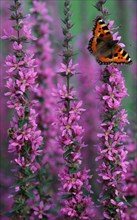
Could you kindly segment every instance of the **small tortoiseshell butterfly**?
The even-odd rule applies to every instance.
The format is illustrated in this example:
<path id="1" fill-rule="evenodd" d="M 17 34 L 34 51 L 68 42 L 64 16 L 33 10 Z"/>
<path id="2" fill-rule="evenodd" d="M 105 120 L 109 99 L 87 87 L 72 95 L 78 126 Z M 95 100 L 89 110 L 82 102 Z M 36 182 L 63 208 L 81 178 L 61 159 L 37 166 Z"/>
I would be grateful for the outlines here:
<path id="1" fill-rule="evenodd" d="M 98 17 L 96 20 L 94 29 L 93 30 L 93 36 L 90 40 L 89 42 L 88 49 L 96 58 L 96 59 L 99 64 L 108 64 L 113 63 L 122 64 L 120 63 L 128 64 L 132 62 L 131 58 L 130 57 L 126 51 L 118 44 L 118 40 L 113 40 L 113 37 L 109 29 L 107 24 L 105 23 L 101 17 Z"/>

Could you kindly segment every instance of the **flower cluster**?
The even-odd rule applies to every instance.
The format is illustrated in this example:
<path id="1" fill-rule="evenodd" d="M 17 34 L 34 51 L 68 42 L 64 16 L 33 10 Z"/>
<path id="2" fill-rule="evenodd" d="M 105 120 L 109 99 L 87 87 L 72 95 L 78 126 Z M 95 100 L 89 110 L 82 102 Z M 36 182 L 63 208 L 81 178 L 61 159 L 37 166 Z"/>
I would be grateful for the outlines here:
<path id="1" fill-rule="evenodd" d="M 95 159 L 97 155 L 97 151 L 96 148 L 98 140 L 97 137 L 97 132 L 99 124 L 99 112 L 97 106 L 98 101 L 97 96 L 95 89 L 95 83 L 96 85 L 99 69 L 98 65 L 95 60 L 95 59 L 89 56 L 85 43 L 87 44 L 87 39 L 85 39 L 83 35 L 82 37 L 84 38 L 84 42 L 80 41 L 79 46 L 82 51 L 82 53 L 79 59 L 79 68 L 81 73 L 79 76 L 79 86 L 78 84 L 79 92 L 79 96 L 83 101 L 83 107 L 86 109 L 80 120 L 80 124 L 83 126 L 84 130 L 83 139 L 86 146 L 87 147 L 82 149 L 82 155 L 83 157 L 82 164 L 90 169 L 90 171 L 93 176 L 91 184 L 92 184 L 92 188 L 94 192 L 94 198 L 98 198 L 98 197 L 100 190 L 100 186 L 98 182 L 96 181 L 97 179 L 97 174 L 96 170 L 97 166 L 97 163 L 95 163 Z M 101 210 L 97 206 L 95 212 L 96 219 L 100 219 L 101 217 Z"/>
<path id="2" fill-rule="evenodd" d="M 63 219 L 90 219 L 94 215 L 93 204 L 91 197 L 91 186 L 89 185 L 89 181 L 91 177 L 89 174 L 89 170 L 81 170 L 81 162 L 82 164 L 81 155 L 81 149 L 84 145 L 82 141 L 83 129 L 79 124 L 79 122 L 81 115 L 84 110 L 82 107 L 82 102 L 77 100 L 76 93 L 73 88 L 70 84 L 70 80 L 77 72 L 76 70 L 77 64 L 73 64 L 71 59 L 73 52 L 72 48 L 70 44 L 72 37 L 70 30 L 73 25 L 70 20 L 71 16 L 70 7 L 70 0 L 65 0 L 64 5 L 64 15 L 65 15 L 63 23 L 64 23 L 63 32 L 64 36 L 64 40 L 63 47 L 64 45 L 63 55 L 64 59 L 58 72 L 66 81 L 63 85 L 59 84 L 59 86 L 55 95 L 58 97 L 58 119 L 57 124 L 60 128 L 60 132 L 59 143 L 62 148 L 63 152 L 63 156 L 65 163 L 64 170 L 60 174 L 61 185 L 60 190 L 60 194 L 62 197 L 62 206 L 61 211 Z"/>
<path id="3" fill-rule="evenodd" d="M 110 30 L 113 36 L 113 40 L 117 40 L 119 45 L 122 47 L 126 47 L 124 46 L 126 45 L 120 42 L 121 38 L 121 36 L 119 36 L 119 32 L 118 31 L 114 33 L 113 32 L 113 31 L 118 29 L 120 27 L 113 27 L 114 23 L 113 19 L 112 21 L 109 21 L 108 26 L 108 27 Z"/>
<path id="4" fill-rule="evenodd" d="M 54 84 L 55 78 L 54 69 L 52 63 L 53 62 L 52 57 L 53 49 L 51 48 L 50 33 L 51 35 L 50 24 L 52 20 L 52 17 L 48 15 L 48 13 L 47 4 L 44 2 L 35 0 L 34 2 L 33 0 L 33 6 L 31 10 L 32 14 L 33 27 L 34 31 L 38 37 L 33 47 L 33 50 L 36 56 L 37 66 L 38 77 L 37 81 L 39 82 L 39 86 L 37 90 L 36 89 L 35 97 L 38 101 L 37 108 L 38 114 L 39 112 L 38 119 L 38 124 L 39 128 L 41 128 L 43 136 L 44 136 L 46 140 L 43 149 L 44 154 L 43 156 L 42 163 L 44 164 L 48 163 L 50 167 L 52 174 L 52 172 L 56 174 L 56 163 L 58 159 L 58 157 L 53 161 L 51 158 L 55 155 L 59 155 L 60 153 L 57 149 L 57 144 L 55 144 L 55 137 L 57 136 L 57 132 L 55 128 L 52 124 L 55 120 L 55 109 L 54 107 L 56 102 L 55 98 L 51 94 L 55 86 Z"/>
<path id="5" fill-rule="evenodd" d="M 66 165 L 64 171 L 60 172 L 60 176 L 62 187 L 60 189 L 62 197 L 64 198 L 63 203 L 63 207 L 61 211 L 66 218 L 71 219 L 75 218 L 82 219 L 86 219 L 84 218 L 91 219 L 88 217 L 93 215 L 92 203 L 91 201 L 90 194 L 92 193 L 91 188 L 89 181 L 91 177 L 89 174 L 89 170 L 85 170 L 81 171 L 80 168 L 81 162 L 82 164 L 80 151 L 83 145 L 82 140 L 83 129 L 78 122 L 84 109 L 81 107 L 82 103 L 81 101 L 77 102 L 75 100 L 76 98 L 72 89 L 68 92 L 66 85 L 60 85 L 57 94 L 59 98 L 59 102 L 60 102 L 58 110 L 59 118 L 59 122 L 61 134 L 60 135 L 59 142 L 62 147 L 64 153 L 63 155 Z M 68 101 L 73 103 L 69 103 L 69 110 L 68 107 Z"/>
<path id="6" fill-rule="evenodd" d="M 14 54 L 7 56 L 6 61 L 7 72 L 8 76 L 6 85 L 8 89 L 6 95 L 10 97 L 10 99 L 7 103 L 8 107 L 14 110 L 14 115 L 11 121 L 11 127 L 8 132 L 9 132 L 9 152 L 13 153 L 14 157 L 12 162 L 14 163 L 15 167 L 14 172 L 16 179 L 16 183 L 14 195 L 14 206 L 12 214 L 17 219 L 24 218 L 27 216 L 29 207 L 27 207 L 27 200 L 32 197 L 31 192 L 33 187 L 33 183 L 32 178 L 34 178 L 36 172 L 39 168 L 39 165 L 35 158 L 42 153 L 41 152 L 40 146 L 42 143 L 41 131 L 37 129 L 37 124 L 36 122 L 37 114 L 34 108 L 36 101 L 30 99 L 30 92 L 34 91 L 37 87 L 35 81 L 37 77 L 37 73 L 35 70 L 36 66 L 34 56 L 31 52 L 27 52 L 25 51 L 23 43 L 28 42 L 28 40 L 33 38 L 30 31 L 26 31 L 26 27 L 23 15 L 21 11 L 21 4 L 18 0 L 14 0 L 14 4 L 10 8 L 12 13 L 10 19 L 16 22 L 13 27 L 15 35 L 8 35 L 3 39 L 8 39 L 13 41 L 12 49 Z"/>
<path id="7" fill-rule="evenodd" d="M 95 145 L 97 144 L 97 132 L 99 121 L 99 112 L 97 108 L 97 97 L 95 89 L 95 83 L 97 80 L 97 78 L 99 70 L 98 65 L 94 59 L 95 58 L 89 57 L 88 50 L 83 50 L 83 54 L 81 54 L 79 61 L 79 66 L 81 73 L 79 77 L 79 96 L 83 101 L 83 105 L 86 110 L 81 119 L 81 124 L 83 125 L 84 131 L 84 142 L 87 146 L 86 151 L 83 147 L 83 160 L 84 164 L 88 165 L 89 168 L 92 169 L 93 179 L 97 175 L 95 170 L 97 169 L 95 167 L 96 165 L 94 161 L 96 156 L 96 149 Z M 97 187 L 96 178 L 95 179 L 95 184 L 92 182 L 95 186 L 95 191 L 97 190 L 98 191 Z M 83 48 L 86 48 L 85 44 L 80 41 L 80 46 L 81 44 Z"/>
<path id="8" fill-rule="evenodd" d="M 37 207 L 33 205 L 33 206 L 30 207 L 34 210 L 34 216 L 38 216 L 38 219 L 41 219 L 45 216 L 47 216 L 47 213 L 46 213 L 49 208 L 49 206 L 45 206 L 44 208 L 44 204 L 43 201 L 40 201 L 39 204 L 39 206 Z M 31 219 L 32 220 L 36 219 L 31 216 L 30 220 Z"/>
<path id="9" fill-rule="evenodd" d="M 110 65 L 102 71 L 101 76 L 102 84 L 96 88 L 99 95 L 101 102 L 103 103 L 102 106 L 101 116 L 103 120 L 101 124 L 101 131 L 98 135 L 100 142 L 98 147 L 99 155 L 96 159 L 98 161 L 99 159 L 100 164 L 98 168 L 99 177 L 100 177 L 99 181 L 103 184 L 103 190 L 100 196 L 100 201 L 104 208 L 104 217 L 107 219 L 125 219 L 125 215 L 124 211 L 126 201 L 124 199 L 122 191 L 122 187 L 124 183 L 127 170 L 128 161 L 127 163 L 126 158 L 127 152 L 124 147 L 123 143 L 126 138 L 126 133 L 124 132 L 124 128 L 128 123 L 126 110 L 121 109 L 121 103 L 124 97 L 127 97 L 127 91 L 124 84 L 124 79 L 121 72 L 114 66 Z"/>
<path id="10" fill-rule="evenodd" d="M 62 152 L 58 148 L 58 143 L 56 143 L 57 132 L 58 130 L 52 125 L 56 118 L 55 109 L 55 103 L 57 102 L 54 96 L 51 95 L 52 92 L 55 85 L 55 76 L 54 71 L 55 61 L 53 61 L 53 50 L 51 46 L 51 39 L 50 39 L 52 32 L 51 30 L 52 18 L 49 14 L 47 6 L 48 6 L 46 2 L 36 0 L 32 2 L 31 14 L 33 30 L 37 37 L 37 39 L 32 46 L 32 50 L 34 51 L 37 64 L 36 70 L 38 74 L 37 80 L 39 84 L 34 96 L 38 102 L 37 106 L 38 118 L 37 117 L 38 126 L 41 130 L 44 138 L 43 149 L 43 154 L 39 159 L 41 167 L 37 180 L 39 183 L 37 188 L 37 200 L 32 200 L 33 205 L 32 208 L 34 213 L 32 214 L 36 215 L 36 210 L 40 210 L 39 209 L 41 202 L 45 208 L 46 213 L 46 207 L 48 207 L 50 202 L 49 199 L 49 191 L 52 196 L 53 201 L 54 199 L 54 203 L 57 203 L 57 197 L 56 193 L 58 188 L 58 178 L 57 165 L 59 170 L 62 164 L 62 157 L 61 159 Z M 33 208 L 35 203 L 35 209 Z M 47 213 L 48 217 L 51 218 Z M 50 182 L 50 184 L 47 183 Z M 42 196 L 45 195 L 45 197 Z"/>
<path id="11" fill-rule="evenodd" d="M 72 74 L 73 76 L 76 72 L 75 73 L 75 68 L 79 65 L 77 64 L 72 65 L 72 59 L 71 59 L 67 67 L 64 63 L 61 63 L 61 68 L 59 70 L 59 74 L 60 72 L 63 76 L 63 74 L 66 75 Z"/>
<path id="12" fill-rule="evenodd" d="M 122 108 L 122 102 L 124 98 L 128 96 L 121 71 L 117 68 L 116 64 L 112 64 L 108 65 L 102 69 L 99 84 L 96 89 L 97 93 L 94 93 L 94 89 L 95 83 L 98 79 L 98 64 L 87 54 L 86 47 L 87 39 L 83 37 L 79 47 L 82 53 L 79 57 L 79 65 L 75 63 L 73 59 L 74 54 L 71 42 L 73 38 L 71 31 L 73 24 L 71 21 L 71 0 L 64 0 L 64 16 L 62 29 L 64 38 L 61 52 L 56 42 L 61 40 L 59 22 L 52 19 L 57 17 L 57 1 L 31 0 L 31 15 L 23 15 L 21 7 L 21 0 L 12 0 L 13 4 L 10 7 L 11 15 L 9 20 L 6 24 L 11 23 L 9 30 L 3 30 L 4 33 L 2 37 L 7 44 L 4 51 L 9 47 L 11 52 L 6 58 L 5 67 L 3 71 L 3 75 L 6 80 L 6 87 L 2 82 L 6 89 L 5 96 L 2 100 L 8 108 L 3 108 L 2 113 L 6 114 L 8 109 L 11 113 L 7 119 L 11 117 L 8 133 L 9 142 L 8 149 L 9 154 L 12 159 L 11 161 L 4 150 L 7 140 L 4 131 L 5 127 L 4 121 L 5 117 L 1 118 L 4 125 L 1 127 L 3 140 L 2 141 L 2 158 L 7 163 L 2 163 L 2 168 L 0 171 L 0 176 L 2 179 L 1 190 L 3 194 L 0 206 L 2 206 L 2 219 L 23 220 L 34 220 L 38 219 L 55 220 L 90 220 L 95 218 L 97 220 L 133 220 L 137 219 L 136 208 L 137 210 L 137 185 L 136 171 L 137 163 L 135 138 L 130 142 L 125 131 L 125 127 L 128 123 L 126 110 Z M 109 21 L 108 26 L 115 42 L 123 48 L 124 44 L 120 42 L 121 38 L 118 34 L 117 27 L 113 27 L 114 21 Z M 108 11 L 104 6 L 105 0 L 98 0 L 95 6 L 102 15 L 103 20 L 108 15 Z M 11 162 L 13 178 L 6 178 L 5 172 L 9 166 L 7 159 Z M 82 32 L 86 32 L 86 22 L 83 7 L 87 7 L 85 3 L 81 3 L 83 25 L 84 27 Z M 9 6 L 9 0 L 2 2 L 3 11 L 5 14 Z M 71 80 L 75 79 L 78 74 L 79 82 L 72 85 Z M 79 101 L 75 85 L 78 85 L 79 91 L 79 97 L 84 101 Z M 97 131 L 99 122 L 99 113 L 101 117 L 100 132 Z M 54 34 L 51 27 L 55 24 L 56 28 L 56 34 Z M 54 51 L 52 43 L 53 34 L 55 36 L 53 40 L 55 44 Z M 92 199 L 93 190 L 94 193 L 95 205 Z M 98 101 L 99 103 L 99 109 L 95 108 Z M 54 85 L 59 81 L 57 89 Z M 127 158 L 127 151 L 131 152 Z M 0 58 L 4 58 L 4 52 Z M 63 62 L 59 61 L 63 56 Z M 8 196 L 11 190 L 12 195 Z M 98 92 L 99 99 L 96 97 Z M 128 145 L 127 149 L 124 145 Z M 13 187 L 9 187 L 12 183 Z M 56 56 L 58 54 L 62 56 Z"/>

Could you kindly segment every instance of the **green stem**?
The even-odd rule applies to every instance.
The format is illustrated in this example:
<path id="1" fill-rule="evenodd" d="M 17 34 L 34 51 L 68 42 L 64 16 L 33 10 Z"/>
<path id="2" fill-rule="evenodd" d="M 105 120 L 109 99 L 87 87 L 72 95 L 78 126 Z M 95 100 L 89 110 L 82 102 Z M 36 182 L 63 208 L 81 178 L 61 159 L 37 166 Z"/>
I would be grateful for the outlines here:
<path id="1" fill-rule="evenodd" d="M 67 91 L 68 95 L 70 91 L 70 77 L 71 76 L 67 75 Z M 67 99 L 67 109 L 68 119 L 69 121 L 69 117 L 70 113 L 69 115 L 70 107 L 70 101 L 71 100 Z"/>
<path id="2" fill-rule="evenodd" d="M 18 8 L 15 12 L 16 16 L 16 23 L 18 27 L 19 25 L 18 12 Z M 18 29 L 17 32 L 17 40 L 19 46 L 20 40 L 20 33 Z M 14 1 L 15 3 L 15 5 L 17 1 L 16 0 Z"/>

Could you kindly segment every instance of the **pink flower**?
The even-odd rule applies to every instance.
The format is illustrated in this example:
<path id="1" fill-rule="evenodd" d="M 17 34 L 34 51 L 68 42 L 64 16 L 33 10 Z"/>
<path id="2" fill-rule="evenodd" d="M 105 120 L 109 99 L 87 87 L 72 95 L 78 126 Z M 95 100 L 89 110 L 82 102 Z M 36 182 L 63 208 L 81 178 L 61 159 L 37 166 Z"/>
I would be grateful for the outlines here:
<path id="1" fill-rule="evenodd" d="M 67 67 L 65 64 L 61 63 L 61 68 L 57 71 L 60 73 L 64 73 L 66 75 L 71 75 L 69 74 L 74 75 L 76 72 L 76 70 L 75 70 L 78 65 L 79 64 L 76 64 L 72 65 L 72 59 L 71 59 Z"/>
<path id="2" fill-rule="evenodd" d="M 117 29 L 120 27 L 113 27 L 114 23 L 114 21 L 109 21 L 108 26 L 108 28 L 112 31 Z M 119 40 L 121 40 L 121 36 L 118 36 L 118 34 L 120 33 L 117 32 L 113 33 L 113 40 L 121 41 Z M 125 44 L 118 42 L 118 43 L 121 47 L 125 47 Z"/>
<path id="3" fill-rule="evenodd" d="M 36 65 L 36 60 L 34 58 L 34 54 L 30 52 L 32 51 L 28 51 L 28 53 L 24 58 L 25 67 L 30 68 L 34 68 L 38 65 Z"/>
<path id="4" fill-rule="evenodd" d="M 112 90 L 112 88 L 108 85 L 107 84 L 108 93 L 110 94 L 103 96 L 104 101 L 105 99 L 108 104 L 110 108 L 112 108 L 117 109 L 120 105 L 119 99 L 116 98 L 119 98 L 119 93 L 118 95 L 116 89 Z"/>
<path id="5" fill-rule="evenodd" d="M 18 51 L 22 50 L 22 44 L 17 44 L 19 43 L 15 42 L 13 44 L 13 49 Z"/>
<path id="6" fill-rule="evenodd" d="M 27 128 L 27 124 L 25 124 L 22 129 L 17 135 L 17 137 L 16 137 L 18 141 L 20 140 L 25 141 L 29 140 L 31 137 L 31 128 Z"/>
<path id="7" fill-rule="evenodd" d="M 8 151 L 13 154 L 12 158 L 12 163 L 14 163 L 14 168 L 13 172 L 16 177 L 15 179 L 13 199 L 14 200 L 13 204 L 13 218 L 21 219 L 24 218 L 28 218 L 28 214 L 29 210 L 28 203 L 33 190 L 36 184 L 35 179 L 36 175 L 34 175 L 34 179 L 32 181 L 32 174 L 38 170 L 38 165 L 35 159 L 41 152 L 40 147 L 42 143 L 41 131 L 37 128 L 37 123 L 36 119 L 37 115 L 34 109 L 36 102 L 32 99 L 31 92 L 35 90 L 37 86 L 35 81 L 38 73 L 33 70 L 36 66 L 34 56 L 31 51 L 28 53 L 24 46 L 24 41 L 27 41 L 29 39 L 34 39 L 31 33 L 31 29 L 30 24 L 27 26 L 24 25 L 24 20 L 20 19 L 23 15 L 21 11 L 21 4 L 16 5 L 18 1 L 14 1 L 12 7 L 11 14 L 15 18 L 11 21 L 15 23 L 12 24 L 14 31 L 14 35 L 8 34 L 3 38 L 11 41 L 9 42 L 13 42 L 12 48 L 14 55 L 7 55 L 6 61 L 7 73 L 8 73 L 6 86 L 8 90 L 5 95 L 9 96 L 9 100 L 7 102 L 7 107 L 14 109 L 13 114 L 11 121 L 11 126 L 8 131 L 9 135 L 9 144 Z M 21 201 L 23 197 L 24 203 L 16 209 L 17 205 L 15 201 Z M 19 24 L 20 26 L 19 30 L 16 30 L 16 28 Z M 41 202 L 40 207 L 42 208 L 43 204 Z M 26 190 L 25 187 L 30 186 Z M 46 209 L 43 207 L 44 211 Z M 23 210 L 28 210 L 27 212 Z M 25 190 L 26 192 L 24 197 Z"/>
<path id="8" fill-rule="evenodd" d="M 25 168 L 31 165 L 29 164 L 31 163 L 27 164 L 24 157 L 20 158 L 20 154 L 18 158 L 19 159 L 15 159 L 16 164 L 23 168 Z"/>
<path id="9" fill-rule="evenodd" d="M 48 21 L 52 21 L 52 17 L 48 15 L 48 12 L 46 2 L 44 2 L 34 1 L 33 4 L 33 9 L 32 7 L 31 12 L 35 12 L 41 14 L 44 18 L 44 19 Z"/>
<path id="10" fill-rule="evenodd" d="M 102 73 L 102 85 L 96 89 L 99 93 L 100 98 L 103 107 L 100 109 L 102 110 L 101 115 L 103 121 L 101 124 L 101 131 L 98 135 L 99 139 L 99 143 L 98 147 L 99 155 L 96 159 L 96 161 L 100 161 L 98 168 L 99 182 L 103 184 L 103 189 L 100 195 L 100 202 L 102 203 L 104 210 L 105 210 L 103 214 L 106 219 L 115 219 L 118 215 L 121 219 L 125 219 L 125 211 L 126 207 L 123 195 L 123 188 L 125 181 L 125 175 L 127 171 L 128 163 L 126 160 L 127 152 L 124 148 L 124 143 L 126 139 L 126 134 L 124 131 L 124 126 L 128 123 L 127 116 L 124 109 L 121 110 L 120 108 L 123 98 L 127 96 L 126 89 L 124 84 L 124 80 L 122 76 L 120 71 L 115 67 L 110 65 L 111 66 L 106 67 Z M 108 76 L 105 76 L 107 70 Z M 110 212 L 113 208 L 113 214 Z"/>
<path id="11" fill-rule="evenodd" d="M 22 148 L 24 144 L 22 140 L 21 141 L 11 140 L 9 142 L 9 146 L 8 151 L 11 153 L 16 152 L 14 153 L 19 153 Z"/>
<path id="12" fill-rule="evenodd" d="M 63 126 L 60 128 L 62 132 L 62 136 L 65 136 L 67 134 L 72 135 L 72 124 L 73 122 L 71 118 L 68 120 L 67 117 L 66 117 L 62 118 L 62 120 Z"/>
<path id="13" fill-rule="evenodd" d="M 74 99 L 75 91 L 74 92 L 71 88 L 69 92 L 67 90 L 67 86 L 66 85 L 62 85 L 58 84 L 58 89 L 53 93 L 52 94 L 56 97 L 60 96 L 61 99 L 68 99 L 66 98 L 74 100 L 72 99 Z"/>
<path id="14" fill-rule="evenodd" d="M 24 73 L 21 71 L 19 71 L 19 75 L 20 79 L 18 80 L 17 78 L 16 83 L 18 87 L 19 87 L 22 92 L 25 92 L 26 89 L 30 87 L 31 89 L 31 86 L 34 90 L 34 84 L 37 76 L 37 72 L 34 72 L 33 68 L 32 70 L 26 72 L 25 70 Z"/>
<path id="15" fill-rule="evenodd" d="M 19 69 L 17 70 L 21 69 L 22 65 L 23 67 L 24 61 L 17 61 L 16 56 L 7 56 L 6 59 L 6 66 L 7 66 L 10 68 L 6 71 L 9 73 L 14 73 L 12 72 L 16 70 Z"/>
<path id="16" fill-rule="evenodd" d="M 72 109 L 70 112 L 70 114 L 73 114 L 77 116 L 82 114 L 81 113 L 85 111 L 85 109 L 80 107 L 82 106 L 82 101 L 78 101 L 80 102 L 73 102 L 72 106 L 71 110 Z"/>
<path id="17" fill-rule="evenodd" d="M 61 86 L 58 91 L 53 97 L 52 93 L 55 87 L 56 76 L 54 68 L 57 59 L 53 59 L 53 51 L 51 37 L 52 32 L 51 28 L 50 23 L 52 19 L 49 13 L 47 2 L 40 1 L 34 0 L 32 3 L 33 7 L 31 10 L 32 14 L 31 14 L 33 29 L 34 32 L 37 37 L 36 41 L 33 43 L 29 52 L 30 54 L 33 52 L 37 61 L 31 64 L 35 66 L 35 70 L 38 74 L 37 75 L 37 82 L 39 82 L 39 86 L 36 87 L 32 86 L 32 88 L 35 93 L 33 96 L 37 102 L 36 111 L 38 116 L 37 121 L 38 125 L 41 130 L 41 134 L 35 131 L 35 136 L 32 136 L 31 140 L 32 144 L 32 151 L 31 160 L 33 161 L 36 156 L 40 155 L 39 161 L 41 166 L 40 169 L 33 163 L 33 165 L 30 169 L 34 172 L 38 169 L 39 175 L 37 178 L 37 192 L 39 196 L 44 202 L 46 207 L 51 201 L 54 202 L 56 201 L 58 204 L 58 196 L 54 194 L 57 190 L 59 183 L 57 180 L 59 171 L 62 167 L 63 161 L 62 155 L 62 151 L 59 147 L 56 139 L 58 136 L 58 127 L 54 126 L 56 123 L 56 105 L 57 101 L 56 97 L 59 91 L 64 99 L 66 94 L 66 90 L 64 87 L 64 91 Z M 48 186 L 48 191 L 45 191 L 45 182 L 52 178 L 54 182 Z M 52 213 L 50 211 L 47 215 L 47 219 L 55 219 L 55 217 L 51 217 Z M 40 135 L 45 136 L 42 146 Z M 51 191 L 53 198 L 48 198 L 48 196 Z M 29 63 L 27 59 L 27 67 L 30 66 L 30 61 Z M 32 116 L 31 123 L 34 121 Z M 45 170 L 47 174 L 45 177 Z M 42 179 L 39 178 L 41 175 Z M 54 188 L 52 187 L 54 183 Z"/>
<path id="18" fill-rule="evenodd" d="M 22 110 L 23 108 L 21 104 L 17 98 L 18 97 L 14 97 L 14 99 L 10 101 L 7 101 L 7 104 L 8 108 L 12 108 L 16 110 L 18 112 Z"/>
<path id="19" fill-rule="evenodd" d="M 6 40 L 10 40 L 12 36 L 13 36 L 15 32 L 14 31 L 12 27 L 11 29 L 7 30 L 4 29 L 4 32 L 3 30 L 4 34 L 1 38 L 1 39 Z"/>
<path id="20" fill-rule="evenodd" d="M 40 171 L 41 167 L 39 163 L 35 162 L 34 162 L 30 168 L 30 170 L 34 173 L 36 173 L 39 169 Z M 32 159 L 32 163 L 34 160 L 35 159 Z"/>
<path id="21" fill-rule="evenodd" d="M 109 138 L 109 137 L 113 137 L 113 129 L 112 131 L 113 126 L 111 125 L 109 125 L 107 129 L 105 126 L 107 125 L 104 123 L 101 124 L 102 128 L 102 130 L 106 133 L 101 133 L 97 135 L 97 136 L 101 138 L 104 137 L 107 142 Z M 105 127 L 105 128 L 104 129 L 104 127 Z"/>
<path id="22" fill-rule="evenodd" d="M 61 67 L 58 71 L 58 75 L 64 77 L 61 79 L 65 82 L 61 88 L 56 92 L 58 100 L 58 116 L 57 125 L 60 129 L 59 136 L 59 142 L 61 146 L 63 153 L 64 165 L 63 170 L 59 173 L 60 181 L 61 179 L 60 195 L 65 198 L 61 201 L 62 206 L 61 209 L 61 213 L 62 219 L 89 219 L 93 217 L 93 213 L 87 211 L 93 208 L 93 203 L 90 196 L 91 192 L 91 188 L 89 184 L 90 176 L 88 175 L 88 171 L 81 169 L 82 158 L 81 157 L 81 150 L 84 145 L 82 141 L 83 135 L 83 129 L 81 125 L 80 127 L 79 121 L 81 114 L 84 110 L 81 106 L 82 106 L 82 102 L 77 102 L 76 92 L 71 85 L 70 78 L 77 74 L 76 70 L 77 64 L 72 64 L 72 54 L 70 42 L 71 38 L 70 28 L 67 27 L 71 26 L 71 22 L 68 15 L 71 14 L 70 9 L 70 1 L 65 1 L 64 9 L 65 15 L 64 21 L 63 34 L 65 39 L 63 44 L 64 48 L 63 53 L 63 63 L 61 63 Z M 87 189 L 87 194 L 84 194 L 84 189 Z"/>
<path id="23" fill-rule="evenodd" d="M 25 35 L 26 38 L 30 40 L 35 41 L 37 39 L 32 33 L 32 22 L 30 14 L 26 15 L 26 18 L 24 20 L 23 27 L 23 31 Z"/>
<path id="24" fill-rule="evenodd" d="M 15 95 L 22 95 L 23 94 L 22 91 L 20 91 L 16 89 L 16 85 L 13 79 L 9 78 L 7 82 L 6 81 L 6 86 L 9 90 L 9 92 L 6 92 L 5 95 L 7 96 L 11 96 L 11 98 L 14 97 L 15 99 Z"/>
<path id="25" fill-rule="evenodd" d="M 38 219 L 42 219 L 45 215 L 46 217 L 46 212 L 50 207 L 46 205 L 47 206 L 44 206 L 44 202 L 42 201 L 40 201 L 39 206 L 39 207 L 34 206 L 30 207 L 34 210 L 34 215 L 38 216 Z"/>

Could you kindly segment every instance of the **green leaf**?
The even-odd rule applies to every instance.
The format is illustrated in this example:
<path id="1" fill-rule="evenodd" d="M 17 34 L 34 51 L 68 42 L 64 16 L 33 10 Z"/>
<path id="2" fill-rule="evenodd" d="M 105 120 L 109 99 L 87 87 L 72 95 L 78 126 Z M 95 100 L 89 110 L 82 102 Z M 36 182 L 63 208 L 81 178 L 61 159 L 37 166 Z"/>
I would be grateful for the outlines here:
<path id="1" fill-rule="evenodd" d="M 29 167 L 26 167 L 24 171 L 25 174 L 29 176 L 32 175 L 32 172 Z"/>
<path id="2" fill-rule="evenodd" d="M 112 208 L 108 207 L 110 208 L 108 209 L 111 215 L 116 214 L 116 208 L 114 207 L 110 207 Z"/>
<path id="3" fill-rule="evenodd" d="M 27 122 L 29 120 L 27 118 L 23 119 L 25 118 L 21 119 L 20 118 L 18 124 L 20 131 Z"/>
<path id="4" fill-rule="evenodd" d="M 63 155 L 65 159 L 68 155 L 70 155 L 72 151 L 72 148 L 69 148 Z"/>
<path id="5" fill-rule="evenodd" d="M 67 199 L 71 199 L 73 195 L 71 194 L 68 194 L 64 195 L 61 197 L 63 200 Z"/>
<path id="6" fill-rule="evenodd" d="M 109 189 L 109 190 L 104 192 L 103 197 L 99 200 L 105 200 L 110 197 L 113 193 L 113 190 L 115 189 Z"/>
<path id="7" fill-rule="evenodd" d="M 72 167 L 69 169 L 70 173 L 71 174 L 77 173 L 76 172 L 80 169 L 77 167 Z"/>
<path id="8" fill-rule="evenodd" d="M 26 190 L 25 193 L 27 196 L 28 197 L 34 199 L 35 199 L 35 198 L 34 194 L 29 191 Z"/>
<path id="9" fill-rule="evenodd" d="M 131 204 L 125 199 L 127 198 L 123 199 L 117 198 L 115 200 L 118 202 L 122 202 L 126 205 L 131 206 Z"/>
<path id="10" fill-rule="evenodd" d="M 24 203 L 22 203 L 15 205 L 13 208 L 13 212 L 15 212 L 23 208 L 24 207 Z"/>
<path id="11" fill-rule="evenodd" d="M 74 145 L 77 146 L 79 145 L 79 142 L 75 141 L 74 140 Z"/>

